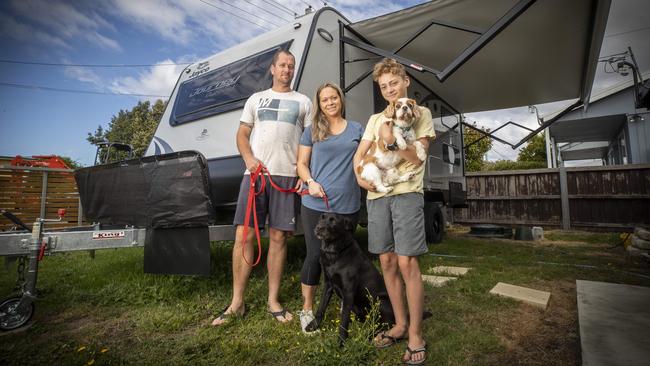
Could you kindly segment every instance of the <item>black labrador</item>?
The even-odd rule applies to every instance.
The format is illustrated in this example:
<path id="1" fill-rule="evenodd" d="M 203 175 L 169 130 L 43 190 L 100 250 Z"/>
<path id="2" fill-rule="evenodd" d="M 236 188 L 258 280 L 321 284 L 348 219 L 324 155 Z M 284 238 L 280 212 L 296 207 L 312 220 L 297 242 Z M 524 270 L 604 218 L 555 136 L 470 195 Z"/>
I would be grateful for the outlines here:
<path id="1" fill-rule="evenodd" d="M 362 251 L 352 234 L 353 230 L 351 221 L 345 217 L 334 214 L 327 213 L 322 215 L 315 229 L 316 236 L 322 240 L 321 246 L 320 261 L 324 275 L 324 286 L 320 303 L 314 321 L 307 327 L 308 331 L 316 330 L 324 319 L 325 312 L 334 291 L 342 301 L 341 317 L 339 329 L 339 339 L 341 346 L 348 335 L 347 329 L 349 325 L 352 311 L 358 319 L 365 319 L 371 305 L 368 297 L 369 293 L 375 301 L 379 298 L 380 304 L 379 309 L 381 322 L 391 325 L 395 322 L 394 315 L 389 297 L 382 276 L 367 256 Z"/>

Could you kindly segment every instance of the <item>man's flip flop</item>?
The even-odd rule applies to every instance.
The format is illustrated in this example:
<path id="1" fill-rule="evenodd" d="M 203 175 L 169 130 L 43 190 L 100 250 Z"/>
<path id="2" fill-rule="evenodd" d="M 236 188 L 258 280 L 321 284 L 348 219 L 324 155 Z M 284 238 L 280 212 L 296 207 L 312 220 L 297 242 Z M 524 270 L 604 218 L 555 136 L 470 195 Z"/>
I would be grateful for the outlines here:
<path id="1" fill-rule="evenodd" d="M 228 321 L 231 318 L 235 317 L 239 317 L 243 318 L 245 317 L 247 313 L 247 309 L 245 305 L 244 306 L 244 311 L 241 315 L 236 313 L 226 313 L 226 312 L 230 306 L 228 306 L 221 312 L 219 316 L 212 321 L 211 325 L 214 326 L 218 326 L 225 325 Z M 217 320 L 223 321 L 219 324 L 215 324 L 213 323 Z"/>
<path id="2" fill-rule="evenodd" d="M 268 312 L 275 320 L 281 323 L 286 323 L 290 321 L 286 316 L 287 312 L 287 310 L 283 308 L 280 311 L 274 312 L 270 310 Z M 278 317 L 282 317 L 286 320 L 285 321 L 281 321 Z"/>
<path id="3" fill-rule="evenodd" d="M 414 350 L 410 349 L 411 348 L 407 346 L 406 350 L 409 356 L 408 360 L 403 360 L 404 363 L 408 365 L 421 365 L 425 363 L 426 359 L 426 343 L 425 345 L 421 347 Z M 421 353 L 421 352 L 425 353 L 424 357 L 420 360 L 414 361 L 411 360 L 413 354 Z"/>
<path id="4" fill-rule="evenodd" d="M 388 335 L 385 331 L 378 333 L 379 339 L 379 340 L 374 339 L 373 342 L 374 346 L 379 349 L 389 347 L 406 338 L 404 337 L 395 337 Z"/>

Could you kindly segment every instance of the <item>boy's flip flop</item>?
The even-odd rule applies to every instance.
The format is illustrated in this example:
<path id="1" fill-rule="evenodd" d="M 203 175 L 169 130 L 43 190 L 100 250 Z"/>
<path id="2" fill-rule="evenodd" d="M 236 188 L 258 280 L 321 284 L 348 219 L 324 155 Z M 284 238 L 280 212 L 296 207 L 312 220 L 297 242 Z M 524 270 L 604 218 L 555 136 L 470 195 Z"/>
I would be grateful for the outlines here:
<path id="1" fill-rule="evenodd" d="M 403 362 L 408 365 L 421 365 L 425 363 L 426 359 L 426 343 L 425 345 L 419 348 L 413 350 L 408 347 L 407 345 L 406 351 L 408 354 L 408 359 L 403 359 Z M 420 352 L 425 353 L 423 358 L 421 360 L 413 361 L 411 359 L 413 355 L 413 354 L 422 353 Z"/>

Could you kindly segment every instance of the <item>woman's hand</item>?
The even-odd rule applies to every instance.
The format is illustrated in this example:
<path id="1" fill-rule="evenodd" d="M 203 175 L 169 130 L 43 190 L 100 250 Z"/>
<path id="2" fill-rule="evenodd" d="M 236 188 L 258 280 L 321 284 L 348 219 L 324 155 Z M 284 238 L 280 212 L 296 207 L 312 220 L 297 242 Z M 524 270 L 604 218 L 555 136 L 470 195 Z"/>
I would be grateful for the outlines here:
<path id="1" fill-rule="evenodd" d="M 308 185 L 309 194 L 314 197 L 321 198 L 326 195 L 321 185 L 315 181 L 312 180 Z"/>

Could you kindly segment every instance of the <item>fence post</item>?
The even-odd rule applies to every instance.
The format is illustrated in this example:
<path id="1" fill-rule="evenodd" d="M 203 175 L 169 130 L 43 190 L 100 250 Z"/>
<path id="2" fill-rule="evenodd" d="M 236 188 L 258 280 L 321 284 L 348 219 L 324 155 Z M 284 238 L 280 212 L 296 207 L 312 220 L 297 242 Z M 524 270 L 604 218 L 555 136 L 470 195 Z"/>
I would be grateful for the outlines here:
<path id="1" fill-rule="evenodd" d="M 43 172 L 42 185 L 41 199 L 40 206 L 40 218 L 45 218 L 46 216 L 45 208 L 46 204 L 47 193 L 48 175 L 48 171 L 44 170 Z"/>
<path id="2" fill-rule="evenodd" d="M 77 217 L 78 222 L 78 226 L 80 226 L 82 225 L 83 211 L 80 195 L 78 198 L 78 219 Z"/>
<path id="3" fill-rule="evenodd" d="M 570 223 L 570 210 L 568 194 L 567 179 L 567 172 L 565 167 L 561 166 L 559 169 L 560 187 L 561 199 L 562 221 L 562 227 L 564 230 L 568 230 L 571 228 Z"/>

